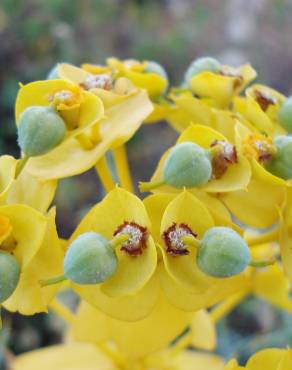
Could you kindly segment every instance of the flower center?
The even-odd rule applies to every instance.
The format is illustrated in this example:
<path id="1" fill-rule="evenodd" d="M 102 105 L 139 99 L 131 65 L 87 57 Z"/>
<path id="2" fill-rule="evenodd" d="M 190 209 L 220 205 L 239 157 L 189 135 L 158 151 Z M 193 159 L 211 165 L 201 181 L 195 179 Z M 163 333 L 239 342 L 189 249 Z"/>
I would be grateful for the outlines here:
<path id="1" fill-rule="evenodd" d="M 247 156 L 255 158 L 258 162 L 262 163 L 262 164 L 272 159 L 272 158 L 276 153 L 276 149 L 272 142 L 272 138 L 268 137 L 258 134 L 250 134 L 244 139 L 242 143 L 244 152 Z"/>
<path id="2" fill-rule="evenodd" d="M 106 90 L 111 90 L 113 86 L 112 85 L 112 80 L 110 75 L 106 74 L 97 74 L 93 75 L 93 74 L 87 77 L 80 85 L 80 86 L 86 90 L 90 90 L 94 88 L 98 88 Z"/>
<path id="3" fill-rule="evenodd" d="M 231 144 L 227 142 L 220 140 L 216 140 L 211 143 L 210 147 L 213 148 L 211 151 L 213 155 L 212 158 L 212 174 L 213 178 L 217 179 L 222 177 L 227 170 L 229 165 L 237 163 L 237 155 L 236 148 Z"/>
<path id="4" fill-rule="evenodd" d="M 143 227 L 138 224 L 134 222 L 125 222 L 117 228 L 113 235 L 115 236 L 123 234 L 128 234 L 130 238 L 121 244 L 121 250 L 126 251 L 129 255 L 136 256 L 142 254 L 144 249 L 148 246 L 147 245 L 148 233 L 147 228 Z"/>
<path id="5" fill-rule="evenodd" d="M 166 248 L 166 252 L 172 256 L 185 255 L 189 254 L 189 252 L 185 244 L 182 239 L 185 236 L 191 236 L 195 237 L 197 236 L 188 225 L 182 223 L 178 225 L 176 223 L 172 223 L 174 224 L 168 228 L 163 234 L 162 237 L 164 241 Z"/>
<path id="6" fill-rule="evenodd" d="M 68 90 L 62 90 L 55 92 L 53 95 L 49 96 L 48 100 L 53 103 L 53 105 L 59 109 L 63 109 L 66 107 L 71 107 L 79 103 L 79 95 L 76 93 L 72 91 Z"/>
<path id="7" fill-rule="evenodd" d="M 277 99 L 271 95 L 266 92 L 255 90 L 254 93 L 254 97 L 258 104 L 260 105 L 261 109 L 265 112 L 268 108 L 270 105 L 274 105 L 277 103 Z"/>

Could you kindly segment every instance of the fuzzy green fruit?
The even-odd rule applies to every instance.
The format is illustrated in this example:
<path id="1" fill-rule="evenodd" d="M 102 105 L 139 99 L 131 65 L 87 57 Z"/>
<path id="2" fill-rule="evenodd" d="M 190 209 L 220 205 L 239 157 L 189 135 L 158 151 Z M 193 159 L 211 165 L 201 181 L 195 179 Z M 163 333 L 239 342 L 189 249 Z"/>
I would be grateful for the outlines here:
<path id="1" fill-rule="evenodd" d="M 20 269 L 16 259 L 14 256 L 8 253 L 0 252 L 0 304 L 6 300 L 10 297 L 15 290 L 19 281 L 20 275 Z"/>
<path id="2" fill-rule="evenodd" d="M 221 64 L 215 58 L 209 57 L 203 57 L 195 60 L 190 64 L 185 73 L 184 80 L 186 84 L 189 84 L 190 80 L 195 76 L 201 73 L 202 72 L 208 71 L 213 72 L 218 72 L 221 66 Z"/>
<path id="3" fill-rule="evenodd" d="M 166 71 L 163 66 L 158 63 L 154 61 L 149 61 L 148 60 L 147 65 L 144 71 L 145 72 L 150 73 L 154 73 L 161 76 L 162 77 L 166 80 L 168 81 L 168 76 L 166 72 Z"/>
<path id="4" fill-rule="evenodd" d="M 283 128 L 287 130 L 288 133 L 292 133 L 292 96 L 288 98 L 287 98 L 281 107 L 278 112 L 278 119 L 280 124 Z"/>
<path id="5" fill-rule="evenodd" d="M 31 106 L 23 111 L 20 116 L 18 130 L 18 142 L 21 149 L 28 157 L 43 155 L 51 150 L 61 143 L 65 136 L 66 130 L 66 126 L 64 121 L 61 117 L 52 107 L 36 106 Z"/>
<path id="6" fill-rule="evenodd" d="M 273 159 L 270 160 L 266 165 L 266 169 L 273 174 L 277 176 L 286 180 L 292 179 L 292 136 L 279 136 L 274 139 L 273 143 L 277 149 L 277 152 Z"/>
<path id="7" fill-rule="evenodd" d="M 213 227 L 206 232 L 200 244 L 197 256 L 197 263 L 200 269 L 208 275 L 220 278 L 230 277 L 231 276 L 236 275 L 243 271 L 250 262 L 250 254 L 249 249 L 245 241 L 240 236 L 240 235 L 230 228 L 224 227 Z"/>
<path id="8" fill-rule="evenodd" d="M 200 186 L 206 184 L 212 176 L 212 165 L 207 151 L 196 144 L 191 142 L 185 142 L 175 145 L 165 162 L 163 172 L 163 177 L 166 184 L 179 188 L 184 188 L 182 187 L 190 188 Z"/>
<path id="9" fill-rule="evenodd" d="M 72 242 L 65 256 L 64 263 L 64 274 L 66 278 L 78 284 L 97 284 L 105 281 L 111 277 L 117 269 L 118 261 L 115 252 L 107 240 L 99 234 L 94 232 L 88 232 L 83 234 L 82 234 Z"/>

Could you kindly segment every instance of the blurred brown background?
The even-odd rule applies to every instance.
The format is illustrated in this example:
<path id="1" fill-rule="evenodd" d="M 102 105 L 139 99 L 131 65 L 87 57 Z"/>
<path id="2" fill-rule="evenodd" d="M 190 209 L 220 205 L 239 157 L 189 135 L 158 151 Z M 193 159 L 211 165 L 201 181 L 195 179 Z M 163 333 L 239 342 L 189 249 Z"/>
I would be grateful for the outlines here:
<path id="1" fill-rule="evenodd" d="M 24 83 L 38 79 L 44 79 L 56 62 L 69 62 L 75 64 L 85 62 L 102 63 L 107 56 L 155 60 L 164 65 L 173 84 L 180 83 L 185 69 L 194 58 L 208 55 L 216 57 L 221 61 L 233 65 L 250 61 L 258 71 L 260 81 L 288 94 L 292 92 L 292 0 L 132 0 L 4 0 L 0 1 L 0 152 L 19 156 L 15 138 L 14 103 L 19 81 Z M 77 178 L 61 181 L 56 200 L 58 207 L 58 223 L 60 235 L 68 236 L 84 212 L 102 196 L 102 190 L 95 175 L 92 171 Z M 156 125 L 143 127 L 129 144 L 130 165 L 134 173 L 135 181 L 149 178 L 161 153 L 176 139 L 176 133 L 163 122 Z M 58 340 L 60 322 L 38 316 L 38 318 L 24 321 L 15 319 L 11 325 L 15 330 L 10 333 L 3 334 L 3 342 L 10 342 L 13 349 L 19 352 Z M 245 312 L 251 322 L 251 332 L 244 333 L 244 338 L 258 328 L 270 327 L 279 313 L 265 310 L 260 305 L 258 311 L 263 315 L 248 316 L 249 305 Z M 227 340 L 220 351 L 225 354 L 239 334 L 225 331 Z M 34 328 L 36 324 L 41 328 L 38 332 Z M 248 331 L 250 326 L 245 325 L 244 329 Z"/>

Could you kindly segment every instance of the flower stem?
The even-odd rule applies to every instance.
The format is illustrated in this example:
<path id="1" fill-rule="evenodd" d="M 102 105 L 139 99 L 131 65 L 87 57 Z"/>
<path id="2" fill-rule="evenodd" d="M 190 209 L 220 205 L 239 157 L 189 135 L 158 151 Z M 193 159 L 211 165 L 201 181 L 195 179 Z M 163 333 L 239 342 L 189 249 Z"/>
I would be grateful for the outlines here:
<path id="1" fill-rule="evenodd" d="M 266 267 L 272 265 L 276 262 L 276 259 L 272 259 L 268 260 L 254 261 L 251 261 L 249 264 L 249 266 L 254 267 Z"/>
<path id="2" fill-rule="evenodd" d="M 129 234 L 125 234 L 127 233 L 123 234 L 120 234 L 115 236 L 110 242 L 110 244 L 113 248 L 114 249 L 129 239 Z"/>
<path id="3" fill-rule="evenodd" d="M 149 191 L 153 189 L 155 189 L 165 184 L 165 181 L 163 180 L 155 182 L 140 182 L 139 184 L 139 188 L 141 192 L 145 192 Z"/>
<path id="4" fill-rule="evenodd" d="M 26 155 L 23 156 L 23 157 L 19 159 L 17 163 L 15 175 L 15 179 L 19 176 L 22 171 L 27 163 L 27 161 L 28 161 L 30 157 Z"/>
<path id="5" fill-rule="evenodd" d="M 66 275 L 62 275 L 60 276 L 55 277 L 48 279 L 40 280 L 39 282 L 41 286 L 42 287 L 43 287 L 56 284 L 64 281 L 68 279 L 64 276 Z"/>
<path id="6" fill-rule="evenodd" d="M 183 236 L 181 239 L 184 243 L 185 244 L 189 246 L 192 246 L 198 248 L 200 244 L 201 240 L 198 239 L 193 236 L 189 235 L 185 235 L 187 236 Z"/>
<path id="7" fill-rule="evenodd" d="M 131 192 L 135 191 L 134 190 L 130 171 L 127 155 L 125 145 L 122 145 L 117 148 L 113 150 L 113 154 L 117 172 L 118 176 L 119 177 L 121 186 L 125 189 Z"/>
<path id="8" fill-rule="evenodd" d="M 108 192 L 115 188 L 115 184 L 112 177 L 112 174 L 109 168 L 105 157 L 104 157 L 96 164 L 95 168 L 99 177 L 106 192 Z"/>

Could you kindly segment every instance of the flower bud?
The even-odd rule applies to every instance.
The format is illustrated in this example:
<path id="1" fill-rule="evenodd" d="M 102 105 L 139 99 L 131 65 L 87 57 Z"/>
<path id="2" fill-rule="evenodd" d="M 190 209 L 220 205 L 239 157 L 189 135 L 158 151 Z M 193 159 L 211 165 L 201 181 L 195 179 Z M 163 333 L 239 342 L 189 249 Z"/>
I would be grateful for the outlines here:
<path id="1" fill-rule="evenodd" d="M 205 234 L 200 244 L 197 256 L 197 262 L 200 269 L 208 275 L 220 278 L 229 277 L 238 274 L 244 270 L 250 261 L 250 254 L 249 249 L 245 241 L 232 229 L 225 227 L 211 227 Z"/>
<path id="2" fill-rule="evenodd" d="M 64 138 L 66 131 L 65 123 L 58 113 L 51 107 L 35 106 L 31 106 L 23 111 L 20 116 L 18 130 L 18 142 L 21 149 L 26 155 L 30 157 L 42 155 L 48 152 L 59 144 Z"/>
<path id="3" fill-rule="evenodd" d="M 6 300 L 10 297 L 16 288 L 19 281 L 20 275 L 20 269 L 16 259 L 13 255 L 4 252 L 0 252 L 0 304 Z"/>
<path id="4" fill-rule="evenodd" d="M 218 72 L 221 66 L 221 64 L 215 58 L 209 57 L 203 57 L 195 60 L 190 64 L 185 73 L 184 80 L 187 84 L 188 84 L 191 79 L 196 75 L 200 74 L 202 72 L 207 71 L 214 72 Z"/>
<path id="5" fill-rule="evenodd" d="M 114 251 L 108 240 L 103 237 L 99 234 L 94 232 L 88 232 L 83 234 L 82 234 L 73 241 L 68 250 L 65 256 L 64 263 L 64 274 L 66 278 L 78 284 L 96 284 L 104 282 L 113 275 L 117 268 L 118 261 Z"/>
<path id="6" fill-rule="evenodd" d="M 146 69 L 145 67 L 144 72 L 150 73 L 154 73 L 160 76 L 166 80 L 168 81 L 168 76 L 166 72 L 166 71 L 163 66 L 158 63 L 154 61 L 148 61 L 147 64 Z"/>
<path id="7" fill-rule="evenodd" d="M 277 136 L 273 141 L 273 145 L 276 147 L 277 151 L 276 155 L 266 164 L 266 169 L 273 174 L 277 176 L 286 180 L 292 179 L 292 160 L 291 162 L 292 154 L 292 137 L 288 136 Z"/>
<path id="8" fill-rule="evenodd" d="M 288 98 L 287 98 L 281 107 L 278 112 L 278 119 L 280 124 L 283 128 L 287 130 L 288 133 L 292 133 L 292 96 Z"/>
<path id="9" fill-rule="evenodd" d="M 179 188 L 184 188 L 182 187 L 190 188 L 203 185 L 207 183 L 211 177 L 212 173 L 212 167 L 208 152 L 196 144 L 191 142 L 185 142 L 175 145 L 165 162 L 163 172 L 163 177 L 166 184 Z"/>

